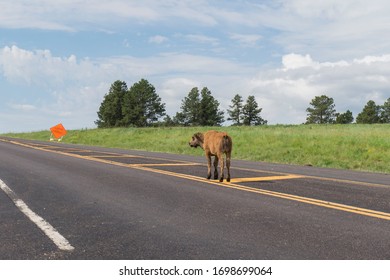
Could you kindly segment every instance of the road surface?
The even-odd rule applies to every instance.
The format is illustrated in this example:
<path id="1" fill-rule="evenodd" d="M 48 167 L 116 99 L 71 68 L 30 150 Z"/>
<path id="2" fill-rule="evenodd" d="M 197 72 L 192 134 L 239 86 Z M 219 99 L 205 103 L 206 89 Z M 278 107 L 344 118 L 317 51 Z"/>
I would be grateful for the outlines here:
<path id="1" fill-rule="evenodd" d="M 0 214 L 1 218 L 0 235 L 0 259 L 207 259 L 270 259 L 274 260 L 293 259 L 390 259 L 390 175 L 244 161 L 232 160 L 232 179 L 230 183 L 206 180 L 206 163 L 199 149 L 199 157 L 92 147 L 59 143 L 20 140 L 1 137 L 0 142 Z"/>

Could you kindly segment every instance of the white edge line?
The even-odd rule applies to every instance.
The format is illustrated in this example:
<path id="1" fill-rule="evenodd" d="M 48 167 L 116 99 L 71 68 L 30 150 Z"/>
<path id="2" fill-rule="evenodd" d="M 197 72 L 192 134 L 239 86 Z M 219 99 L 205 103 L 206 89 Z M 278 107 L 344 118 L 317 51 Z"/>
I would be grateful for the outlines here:
<path id="1" fill-rule="evenodd" d="M 24 214 L 37 226 L 45 233 L 47 237 L 51 239 L 54 243 L 60 250 L 69 251 L 74 250 L 74 247 L 70 244 L 68 240 L 61 235 L 56 229 L 41 217 L 31 210 L 24 201 L 18 198 L 15 192 L 11 189 L 0 179 L 0 187 L 7 195 L 13 202 L 18 209 Z"/>

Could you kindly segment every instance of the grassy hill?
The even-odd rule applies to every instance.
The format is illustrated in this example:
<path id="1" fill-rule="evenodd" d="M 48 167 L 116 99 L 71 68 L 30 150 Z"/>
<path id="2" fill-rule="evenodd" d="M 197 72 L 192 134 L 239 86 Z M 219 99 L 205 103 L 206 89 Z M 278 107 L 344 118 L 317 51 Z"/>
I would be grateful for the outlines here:
<path id="1" fill-rule="evenodd" d="M 201 127 L 175 128 L 124 128 L 102 129 L 72 130 L 64 137 L 63 142 L 69 143 L 142 150 L 194 155 L 202 155 L 202 151 L 198 149 L 193 149 L 188 146 L 188 142 L 193 133 L 206 131 L 212 129 L 226 131 L 233 137 L 233 158 L 279 163 L 284 163 L 346 169 L 363 170 L 390 173 L 390 125 L 362 125 L 353 124 L 349 125 L 283 125 L 252 127 L 231 127 L 209 128 Z M 50 131 L 41 131 L 29 133 L 7 134 L 5 136 L 49 141 Z"/>

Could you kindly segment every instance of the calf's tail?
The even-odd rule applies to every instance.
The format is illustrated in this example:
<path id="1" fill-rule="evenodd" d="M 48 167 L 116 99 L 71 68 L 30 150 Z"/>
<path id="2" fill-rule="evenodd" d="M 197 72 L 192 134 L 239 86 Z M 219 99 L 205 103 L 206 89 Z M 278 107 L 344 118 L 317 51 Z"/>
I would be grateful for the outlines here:
<path id="1" fill-rule="evenodd" d="M 231 152 L 232 146 L 232 142 L 230 137 L 226 134 L 225 134 L 222 139 L 222 152 L 224 153 Z"/>

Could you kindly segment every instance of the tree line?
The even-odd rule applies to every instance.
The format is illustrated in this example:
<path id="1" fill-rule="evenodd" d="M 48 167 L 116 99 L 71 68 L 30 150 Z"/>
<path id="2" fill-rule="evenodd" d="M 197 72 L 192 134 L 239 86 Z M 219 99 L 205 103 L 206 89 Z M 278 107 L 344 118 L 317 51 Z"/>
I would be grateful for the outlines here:
<path id="1" fill-rule="evenodd" d="M 144 79 L 142 79 L 128 88 L 126 82 L 118 80 L 113 83 L 104 98 L 97 113 L 99 119 L 94 122 L 99 128 L 120 127 L 177 126 L 221 126 L 225 121 L 224 112 L 219 108 L 220 104 L 213 96 L 210 90 L 205 86 L 200 90 L 196 87 L 192 88 L 188 94 L 183 100 L 179 111 L 172 117 L 166 114 L 165 104 L 157 94 L 154 86 Z M 245 105 L 242 96 L 237 94 L 232 101 L 232 104 L 227 112 L 229 116 L 228 119 L 234 125 L 259 125 L 268 123 L 260 115 L 262 108 L 259 108 L 254 96 L 248 96 Z"/>
<path id="2" fill-rule="evenodd" d="M 306 124 L 348 124 L 353 122 L 354 118 L 352 112 L 349 110 L 343 113 L 337 113 L 335 109 L 334 99 L 325 95 L 321 96 L 317 96 L 312 100 L 310 104 L 311 106 L 306 109 L 308 115 L 306 120 Z M 357 115 L 356 119 L 356 123 L 361 124 L 389 123 L 390 123 L 390 98 L 388 98 L 386 102 L 382 105 L 378 105 L 372 100 L 368 101 L 361 112 Z"/>
<path id="3" fill-rule="evenodd" d="M 219 109 L 220 105 L 206 86 L 201 89 L 195 87 L 182 99 L 180 110 L 172 117 L 166 114 L 165 104 L 157 93 L 155 87 L 145 79 L 142 79 L 128 88 L 126 82 L 118 80 L 111 84 L 109 91 L 104 97 L 97 113 L 98 118 L 95 122 L 98 128 L 121 127 L 177 126 L 221 126 L 225 121 L 225 112 Z M 344 113 L 336 113 L 334 99 L 325 95 L 314 97 L 307 109 L 306 124 L 352 123 L 354 119 L 351 111 L 348 110 Z M 248 96 L 244 103 L 242 95 L 236 94 L 226 112 L 228 116 L 227 120 L 236 126 L 264 125 L 268 122 L 261 117 L 262 108 L 260 108 L 253 95 Z M 356 117 L 356 123 L 390 123 L 390 98 L 381 106 L 376 105 L 374 101 L 369 101 L 360 114 Z"/>

